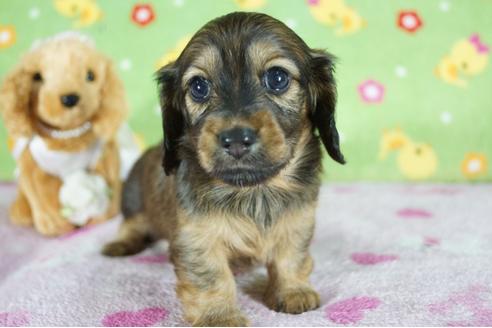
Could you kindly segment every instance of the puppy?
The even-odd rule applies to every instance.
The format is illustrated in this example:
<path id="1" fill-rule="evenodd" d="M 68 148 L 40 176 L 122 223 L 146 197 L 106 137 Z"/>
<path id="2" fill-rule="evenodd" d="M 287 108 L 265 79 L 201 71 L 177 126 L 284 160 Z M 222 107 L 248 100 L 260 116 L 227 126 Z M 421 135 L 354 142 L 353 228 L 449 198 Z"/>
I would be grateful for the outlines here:
<path id="1" fill-rule="evenodd" d="M 279 21 L 264 14 L 250 13 L 232 13 L 209 22 L 195 34 L 178 59 L 157 72 L 163 116 L 164 144 L 148 150 L 134 167 L 124 187 L 122 210 L 125 218 L 116 240 L 105 246 L 103 253 L 112 256 L 130 255 L 141 251 L 152 241 L 162 238 L 169 239 L 171 257 L 177 277 L 177 294 L 182 303 L 186 319 L 195 326 L 242 326 L 248 323 L 237 307 L 235 282 L 231 268 L 261 263 L 267 265 L 269 280 L 265 295 L 265 303 L 274 310 L 289 313 L 299 313 L 319 307 L 319 297 L 308 281 L 314 264 L 308 250 L 313 235 L 315 212 L 320 183 L 321 161 L 320 138 L 333 160 L 344 163 L 334 119 L 336 91 L 333 75 L 333 57 L 323 51 L 310 49 L 295 33 Z"/>

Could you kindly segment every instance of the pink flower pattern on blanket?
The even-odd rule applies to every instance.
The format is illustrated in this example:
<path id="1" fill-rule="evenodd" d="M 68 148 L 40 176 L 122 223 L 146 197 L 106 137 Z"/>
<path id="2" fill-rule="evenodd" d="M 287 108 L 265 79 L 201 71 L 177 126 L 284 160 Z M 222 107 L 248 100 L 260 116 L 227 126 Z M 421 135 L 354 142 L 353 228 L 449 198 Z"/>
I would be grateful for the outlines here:
<path id="1" fill-rule="evenodd" d="M 409 219 L 427 219 L 432 217 L 432 213 L 424 209 L 410 208 L 405 208 L 398 211 L 397 210 L 397 214 L 400 218 Z"/>
<path id="2" fill-rule="evenodd" d="M 130 326 L 145 327 L 153 326 L 159 323 L 167 317 L 169 313 L 166 309 L 157 307 L 152 307 L 133 312 L 134 311 L 123 311 L 110 314 L 105 317 L 102 322 L 102 325 L 106 327 L 126 327 Z"/>
<path id="3" fill-rule="evenodd" d="M 29 317 L 27 313 L 25 312 L 0 312 L 0 327 L 16 327 L 25 326 L 29 324 Z"/>
<path id="4" fill-rule="evenodd" d="M 386 254 L 362 253 L 354 253 L 352 254 L 351 255 L 351 259 L 356 263 L 362 265 L 372 265 L 381 263 L 386 262 L 393 261 L 398 259 L 398 255 Z"/>
<path id="5" fill-rule="evenodd" d="M 429 305 L 429 311 L 434 314 L 443 316 L 450 315 L 458 308 L 462 308 L 471 314 L 470 319 L 466 321 L 448 321 L 446 326 L 492 326 L 492 303 L 486 301 L 487 299 L 492 300 L 492 293 L 491 288 L 485 285 L 470 285 L 465 291 L 453 293 L 447 300 L 435 303 Z"/>
<path id="6" fill-rule="evenodd" d="M 439 238 L 429 236 L 425 236 L 424 239 L 424 245 L 428 247 L 436 246 L 440 245 L 441 241 Z"/>
<path id="7" fill-rule="evenodd" d="M 382 303 L 378 298 L 363 296 L 361 297 L 355 297 L 341 301 L 337 302 L 326 307 L 325 311 L 328 319 L 335 323 L 344 325 L 356 323 L 364 318 L 364 311 L 368 310 L 372 310 L 378 307 Z"/>
<path id="8" fill-rule="evenodd" d="M 165 254 L 161 254 L 159 255 L 142 255 L 131 258 L 131 261 L 136 263 L 151 264 L 165 263 L 169 261 L 169 257 Z"/>

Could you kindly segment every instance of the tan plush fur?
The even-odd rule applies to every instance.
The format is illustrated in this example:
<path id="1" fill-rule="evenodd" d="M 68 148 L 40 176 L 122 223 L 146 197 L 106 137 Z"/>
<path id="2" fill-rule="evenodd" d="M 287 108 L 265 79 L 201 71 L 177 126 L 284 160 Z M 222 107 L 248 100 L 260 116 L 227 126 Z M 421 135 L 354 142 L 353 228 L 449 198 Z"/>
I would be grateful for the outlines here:
<path id="1" fill-rule="evenodd" d="M 51 151 L 78 152 L 88 148 L 98 140 L 104 141 L 102 154 L 93 170 L 105 179 L 113 194 L 110 207 L 106 214 L 91 221 L 96 222 L 112 217 L 119 212 L 121 182 L 119 176 L 119 153 L 115 138 L 117 130 L 126 116 L 127 109 L 122 82 L 118 78 L 110 60 L 77 35 L 67 35 L 44 41 L 23 56 L 18 64 L 6 77 L 0 90 L 0 109 L 9 137 L 14 141 L 22 137 L 32 138 L 35 134 L 41 137 Z M 60 179 L 45 172 L 36 164 L 28 149 L 25 149 L 17 161 L 20 171 L 18 195 L 11 208 L 11 222 L 27 226 L 33 225 L 41 234 L 53 236 L 62 234 L 76 228 L 61 215 L 58 195 L 61 184 Z M 86 122 L 92 122 L 92 129 L 80 136 L 62 140 L 51 137 L 40 125 L 59 131 L 70 130 L 80 126 Z M 76 93 L 81 98 L 75 107 L 66 109 L 60 101 L 62 95 Z M 88 78 L 89 70 L 94 78 Z"/>

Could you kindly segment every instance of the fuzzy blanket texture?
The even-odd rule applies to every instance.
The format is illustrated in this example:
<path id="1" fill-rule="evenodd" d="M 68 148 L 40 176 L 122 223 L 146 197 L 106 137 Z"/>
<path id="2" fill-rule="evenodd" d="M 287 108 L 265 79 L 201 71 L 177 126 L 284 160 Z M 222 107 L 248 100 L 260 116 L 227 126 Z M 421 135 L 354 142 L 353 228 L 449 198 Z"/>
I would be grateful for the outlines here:
<path id="1" fill-rule="evenodd" d="M 317 215 L 317 228 L 311 249 L 316 265 L 310 280 L 321 295 L 321 308 L 298 315 L 281 314 L 270 310 L 261 302 L 261 292 L 265 284 L 265 272 L 261 268 L 256 271 L 238 274 L 238 305 L 255 326 L 423 326 L 492 326 L 492 185 L 413 185 L 391 184 L 337 184 L 322 187 Z M 31 230 L 12 226 L 8 220 L 8 206 L 15 194 L 15 185 L 0 185 L 0 326 L 183 326 L 182 311 L 174 290 L 176 281 L 164 241 L 134 257 L 115 259 L 104 258 L 99 252 L 103 244 L 115 236 L 120 219 L 78 231 L 62 238 L 44 239 Z"/>

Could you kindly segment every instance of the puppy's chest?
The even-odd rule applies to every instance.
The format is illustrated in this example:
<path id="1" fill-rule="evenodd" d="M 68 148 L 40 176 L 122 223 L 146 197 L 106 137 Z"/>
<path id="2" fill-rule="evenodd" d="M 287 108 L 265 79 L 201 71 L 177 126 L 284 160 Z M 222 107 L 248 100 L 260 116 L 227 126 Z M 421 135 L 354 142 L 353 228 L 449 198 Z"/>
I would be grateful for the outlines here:
<path id="1" fill-rule="evenodd" d="M 218 213 L 210 213 L 210 216 L 197 220 L 182 220 L 178 228 L 178 240 L 181 245 L 188 249 L 202 250 L 202 252 L 209 254 L 226 254 L 231 264 L 235 267 L 247 267 L 259 262 L 264 262 L 271 252 L 272 248 L 276 243 L 273 228 L 276 224 L 266 229 L 259 226 L 247 218 L 235 217 L 235 218 Z"/>
<path id="2" fill-rule="evenodd" d="M 239 218 L 245 219 L 256 225 L 260 231 L 264 231 L 274 225 L 284 214 L 301 207 L 305 204 L 317 198 L 317 193 L 306 190 L 302 192 L 298 192 L 286 190 L 279 190 L 271 188 L 258 188 L 248 191 L 233 191 L 225 189 L 212 189 L 201 192 L 194 192 L 179 196 L 181 203 L 186 210 L 192 213 L 194 218 L 199 221 L 201 217 L 206 217 L 214 213 L 219 213 L 233 220 Z"/>

